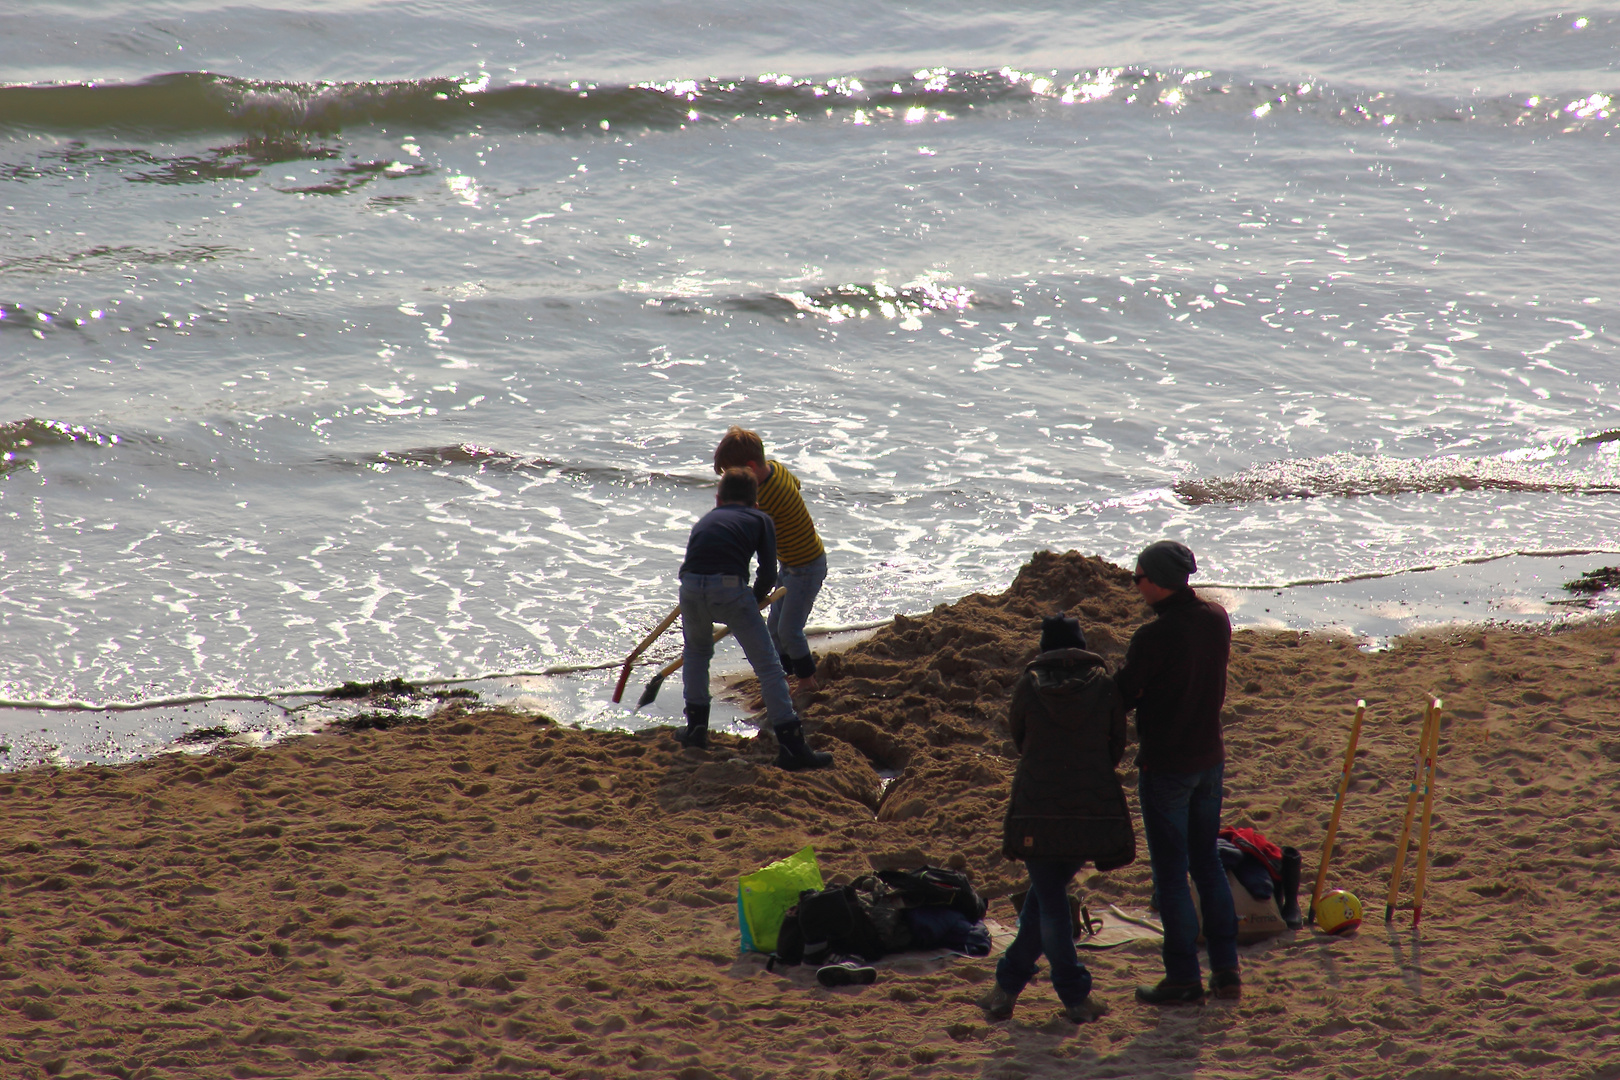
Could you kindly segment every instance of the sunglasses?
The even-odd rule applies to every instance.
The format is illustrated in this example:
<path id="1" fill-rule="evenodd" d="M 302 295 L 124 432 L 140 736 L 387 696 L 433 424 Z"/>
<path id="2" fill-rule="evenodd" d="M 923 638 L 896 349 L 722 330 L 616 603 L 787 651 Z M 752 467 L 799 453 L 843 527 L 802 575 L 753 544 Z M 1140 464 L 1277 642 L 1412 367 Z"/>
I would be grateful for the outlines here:
<path id="1" fill-rule="evenodd" d="M 1148 580 L 1149 575 L 1142 573 L 1135 573 L 1131 576 L 1133 577 L 1133 582 L 1138 585 L 1142 583 L 1144 580 Z"/>

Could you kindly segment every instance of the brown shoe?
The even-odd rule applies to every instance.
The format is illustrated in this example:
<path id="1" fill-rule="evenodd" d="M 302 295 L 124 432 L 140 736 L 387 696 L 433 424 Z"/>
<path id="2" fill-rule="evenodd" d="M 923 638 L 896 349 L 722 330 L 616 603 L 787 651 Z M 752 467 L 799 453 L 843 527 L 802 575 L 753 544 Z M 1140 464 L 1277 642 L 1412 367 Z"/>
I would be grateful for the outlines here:
<path id="1" fill-rule="evenodd" d="M 989 1020 L 998 1021 L 1009 1019 L 1014 1011 L 1017 995 L 1008 993 L 998 985 L 993 985 L 990 991 L 978 999 L 976 1003 L 985 1013 Z"/>
<path id="2" fill-rule="evenodd" d="M 1158 1005 L 1171 1004 L 1201 1004 L 1204 1000 L 1205 994 L 1202 982 L 1178 983 L 1165 979 L 1153 986 L 1138 986 L 1135 991 L 1137 1001 L 1144 1004 Z"/>
<path id="3" fill-rule="evenodd" d="M 1236 1000 L 1242 997 L 1242 982 L 1239 969 L 1212 972 L 1209 992 L 1214 998 L 1226 1000 Z"/>
<path id="4" fill-rule="evenodd" d="M 1065 1011 L 1068 1019 L 1075 1024 L 1082 1024 L 1093 1022 L 1108 1014 L 1110 1010 L 1108 1004 L 1095 993 L 1091 993 L 1079 1003 L 1065 1007 Z"/>

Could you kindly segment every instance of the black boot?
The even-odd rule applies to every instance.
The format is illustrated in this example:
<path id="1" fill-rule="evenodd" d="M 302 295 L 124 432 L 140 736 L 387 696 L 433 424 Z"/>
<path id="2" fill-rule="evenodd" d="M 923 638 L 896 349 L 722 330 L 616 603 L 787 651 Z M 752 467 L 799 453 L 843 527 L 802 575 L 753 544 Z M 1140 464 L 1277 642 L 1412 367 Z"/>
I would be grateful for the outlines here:
<path id="1" fill-rule="evenodd" d="M 1302 867 L 1302 855 L 1298 849 L 1291 847 L 1282 847 L 1281 880 L 1277 889 L 1277 900 L 1281 916 L 1289 929 L 1299 929 L 1304 925 L 1298 903 L 1298 896 Z"/>
<path id="2" fill-rule="evenodd" d="M 688 748 L 708 749 L 708 726 L 711 704 L 696 704 L 688 702 L 685 706 L 685 713 L 687 721 L 687 729 L 676 737 L 681 746 Z"/>
<path id="3" fill-rule="evenodd" d="M 833 754 L 812 750 L 805 741 L 802 723 L 796 720 L 773 727 L 779 746 L 779 754 L 775 765 L 789 771 L 823 767 L 832 764 Z"/>

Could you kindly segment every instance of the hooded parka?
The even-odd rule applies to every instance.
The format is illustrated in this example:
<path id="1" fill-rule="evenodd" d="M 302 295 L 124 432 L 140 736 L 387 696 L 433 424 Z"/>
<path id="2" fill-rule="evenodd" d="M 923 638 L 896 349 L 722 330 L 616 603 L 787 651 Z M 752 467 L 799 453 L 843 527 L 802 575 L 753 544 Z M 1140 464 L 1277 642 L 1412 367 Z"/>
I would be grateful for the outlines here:
<path id="1" fill-rule="evenodd" d="M 1125 750 L 1126 726 L 1124 703 L 1098 654 L 1069 647 L 1039 654 L 1013 689 L 1008 722 L 1020 755 L 1004 825 L 1003 854 L 1012 859 L 1075 859 L 1093 862 L 1098 870 L 1113 869 L 1135 861 L 1135 836 L 1125 796 L 1115 769 Z"/>

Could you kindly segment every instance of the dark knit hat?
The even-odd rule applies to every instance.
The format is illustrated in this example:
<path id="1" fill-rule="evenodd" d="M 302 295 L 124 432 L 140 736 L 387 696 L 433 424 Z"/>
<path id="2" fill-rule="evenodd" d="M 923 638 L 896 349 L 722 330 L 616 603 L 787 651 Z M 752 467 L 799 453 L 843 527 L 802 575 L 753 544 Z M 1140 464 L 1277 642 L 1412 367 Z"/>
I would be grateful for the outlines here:
<path id="1" fill-rule="evenodd" d="M 1072 648 L 1085 649 L 1086 644 L 1080 625 L 1076 619 L 1057 614 L 1042 619 L 1042 630 L 1039 649 L 1042 653 L 1063 649 Z"/>
<path id="2" fill-rule="evenodd" d="M 1137 560 L 1138 567 L 1154 584 L 1166 589 L 1178 590 L 1187 587 L 1189 575 L 1197 571 L 1196 559 L 1190 548 L 1179 542 L 1171 540 L 1161 540 L 1150 545 L 1142 551 Z"/>

